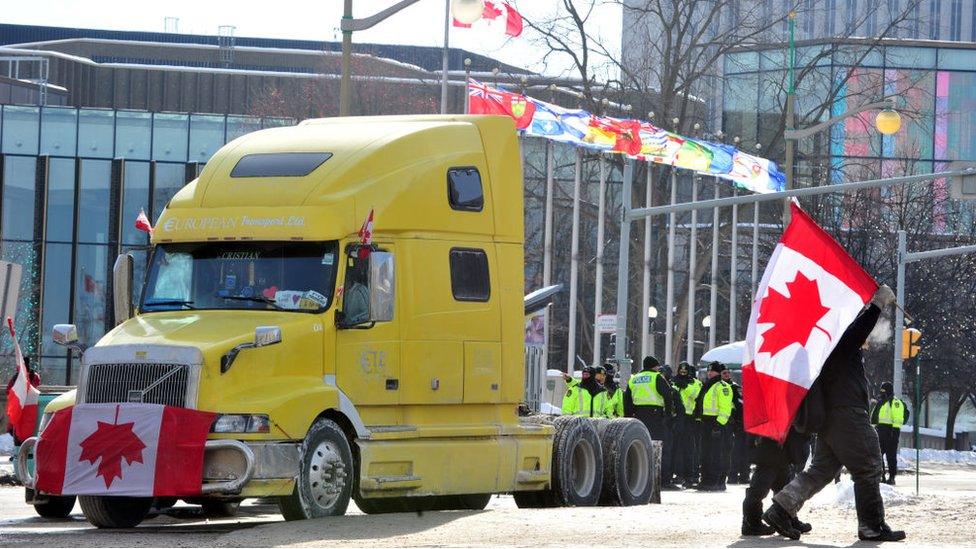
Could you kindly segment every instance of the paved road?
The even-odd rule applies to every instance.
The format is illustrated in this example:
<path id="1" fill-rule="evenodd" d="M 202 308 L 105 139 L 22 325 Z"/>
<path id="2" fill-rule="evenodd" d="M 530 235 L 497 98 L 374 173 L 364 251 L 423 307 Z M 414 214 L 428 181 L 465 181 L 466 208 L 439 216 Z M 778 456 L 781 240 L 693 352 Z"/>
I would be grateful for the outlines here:
<path id="1" fill-rule="evenodd" d="M 781 538 L 741 538 L 738 533 L 743 486 L 731 486 L 727 493 L 665 492 L 663 505 L 626 508 L 573 508 L 519 511 L 510 496 L 493 497 L 487 510 L 476 512 L 439 512 L 366 516 L 353 507 L 345 517 L 285 523 L 274 506 L 246 502 L 237 518 L 206 520 L 197 507 L 182 504 L 132 530 L 108 531 L 91 528 L 77 508 L 68 520 L 40 519 L 23 501 L 20 487 L 0 487 L 0 547 L 99 547 L 138 546 L 161 547 L 237 546 L 481 546 L 488 545 L 543 546 L 583 546 L 597 543 L 624 546 L 682 546 L 781 547 L 791 545 Z M 976 469 L 944 466 L 930 468 L 922 477 L 923 496 L 915 499 L 913 478 L 907 474 L 901 477 L 902 485 L 894 495 L 902 504 L 889 506 L 889 522 L 908 531 L 913 546 L 971 545 L 976 538 L 976 524 L 970 516 L 976 497 Z M 845 547 L 855 542 L 856 519 L 853 509 L 846 508 L 843 493 L 830 486 L 800 514 L 815 525 L 815 531 L 802 539 L 808 546 Z"/>

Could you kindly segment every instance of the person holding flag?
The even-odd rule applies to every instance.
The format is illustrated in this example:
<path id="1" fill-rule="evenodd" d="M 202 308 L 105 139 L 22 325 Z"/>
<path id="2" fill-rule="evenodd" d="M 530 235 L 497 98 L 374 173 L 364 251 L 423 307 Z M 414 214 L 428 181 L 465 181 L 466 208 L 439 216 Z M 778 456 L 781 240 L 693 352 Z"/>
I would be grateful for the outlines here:
<path id="1" fill-rule="evenodd" d="M 853 476 L 859 539 L 874 541 L 898 541 L 905 538 L 904 531 L 894 531 L 887 525 L 879 485 L 882 474 L 880 447 L 868 413 L 868 388 L 861 349 L 883 310 L 895 301 L 894 294 L 886 284 L 881 286 L 795 203 L 791 205 L 792 220 L 771 257 L 753 304 L 743 361 L 744 419 L 746 431 L 784 443 L 801 403 L 809 409 L 822 408 L 823 424 L 812 427 L 819 437 L 809 466 L 774 496 L 762 519 L 779 533 L 795 541 L 801 534 L 794 520 L 802 505 L 832 481 L 843 466 Z M 809 392 L 816 380 L 820 390 Z"/>

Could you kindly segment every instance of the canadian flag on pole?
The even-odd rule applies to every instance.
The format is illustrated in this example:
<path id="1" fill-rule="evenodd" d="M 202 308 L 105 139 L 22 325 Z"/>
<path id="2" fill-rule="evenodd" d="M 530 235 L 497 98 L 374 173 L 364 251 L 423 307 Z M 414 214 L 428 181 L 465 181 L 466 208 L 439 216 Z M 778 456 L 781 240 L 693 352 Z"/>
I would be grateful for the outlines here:
<path id="1" fill-rule="evenodd" d="M 74 495 L 163 496 L 186 496 L 199 494 L 201 489 L 204 448 L 207 435 L 216 414 L 155 404 L 126 403 L 122 404 L 82 404 L 56 412 L 41 436 L 36 450 L 37 488 L 44 493 Z"/>
<path id="2" fill-rule="evenodd" d="M 794 203 L 791 221 L 770 259 L 757 292 L 747 332 L 742 371 L 744 414 L 744 427 L 748 432 L 780 441 L 785 440 L 797 409 L 842 335 L 879 286 L 847 252 Z"/>
<path id="3" fill-rule="evenodd" d="M 14 347 L 17 372 L 15 378 L 8 391 L 6 412 L 10 423 L 13 427 L 16 438 L 23 440 L 33 436 L 37 418 L 37 414 L 39 391 L 30 382 L 30 377 L 19 344 L 12 319 L 8 317 L 7 321 Z"/>
<path id="4" fill-rule="evenodd" d="M 522 33 L 523 27 L 523 20 L 521 15 L 512 5 L 507 2 L 503 2 L 502 5 L 504 9 L 505 21 L 505 34 L 514 37 L 518 37 Z M 482 14 L 479 21 L 486 21 L 492 23 L 503 15 L 503 10 L 495 5 L 491 0 L 485 0 Z M 472 25 L 453 19 L 452 26 L 471 29 Z"/>
<path id="5" fill-rule="evenodd" d="M 359 250 L 359 259 L 362 260 L 369 256 L 370 247 L 372 243 L 372 239 L 374 216 L 374 209 L 371 209 L 367 217 L 364 221 L 358 233 L 362 247 Z"/>
<path id="6" fill-rule="evenodd" d="M 135 221 L 135 228 L 139 230 L 147 233 L 151 235 L 153 232 L 153 228 L 144 210 L 145 209 L 141 209 Z"/>

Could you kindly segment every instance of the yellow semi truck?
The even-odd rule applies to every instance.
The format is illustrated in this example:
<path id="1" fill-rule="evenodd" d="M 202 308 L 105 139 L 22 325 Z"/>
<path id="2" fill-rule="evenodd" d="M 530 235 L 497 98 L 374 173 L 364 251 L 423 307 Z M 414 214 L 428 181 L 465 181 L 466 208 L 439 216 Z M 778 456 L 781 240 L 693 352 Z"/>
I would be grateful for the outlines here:
<path id="1" fill-rule="evenodd" d="M 344 514 L 351 498 L 367 513 L 432 509 L 485 508 L 491 494 L 513 493 L 520 506 L 648 503 L 652 489 L 652 443 L 643 425 L 634 420 L 593 421 L 574 417 L 519 416 L 525 377 L 523 362 L 523 183 L 519 146 L 512 121 L 504 117 L 460 116 L 324 118 L 246 135 L 219 149 L 201 173 L 169 202 L 157 222 L 141 300 L 130 304 L 132 258 L 120 255 L 113 278 L 117 327 L 84 352 L 77 403 L 147 402 L 218 412 L 207 446 L 199 502 L 212 506 L 252 497 L 276 497 L 286 520 Z M 138 525 L 150 509 L 152 498 L 79 497 L 87 519 L 100 528 Z M 71 346 L 79 346 L 73 325 L 58 325 L 53 340 Z M 365 246 L 359 230 L 372 212 L 372 243 Z"/>

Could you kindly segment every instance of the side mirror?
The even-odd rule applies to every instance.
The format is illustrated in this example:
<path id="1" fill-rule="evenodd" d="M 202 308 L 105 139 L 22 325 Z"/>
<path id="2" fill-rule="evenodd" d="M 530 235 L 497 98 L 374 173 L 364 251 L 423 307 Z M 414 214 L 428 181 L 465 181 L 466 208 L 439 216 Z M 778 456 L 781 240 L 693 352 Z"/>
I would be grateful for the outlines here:
<path id="1" fill-rule="evenodd" d="M 131 254 L 120 254 L 115 261 L 113 269 L 113 291 L 115 323 L 117 325 L 132 317 L 132 302 L 131 297 L 133 277 L 133 258 Z"/>
<path id="2" fill-rule="evenodd" d="M 373 252 L 370 256 L 369 288 L 370 292 L 369 315 L 370 322 L 385 322 L 393 320 L 395 300 L 395 267 L 393 254 L 388 252 Z"/>
<path id="3" fill-rule="evenodd" d="M 78 338 L 76 326 L 72 324 L 55 324 L 52 330 L 52 339 L 55 344 L 63 346 L 70 347 L 78 344 Z"/>
<path id="4" fill-rule="evenodd" d="M 255 334 L 253 342 L 247 343 L 243 343 L 234 347 L 221 357 L 221 373 L 223 374 L 230 369 L 237 356 L 242 350 L 256 348 L 264 347 L 280 343 L 282 340 L 281 329 L 277 326 L 260 326 L 255 329 Z"/>
<path id="5" fill-rule="evenodd" d="M 84 352 L 84 346 L 79 342 L 77 332 L 76 326 L 72 324 L 56 324 L 52 330 L 52 340 L 55 344 L 66 347 L 79 353 Z"/>

